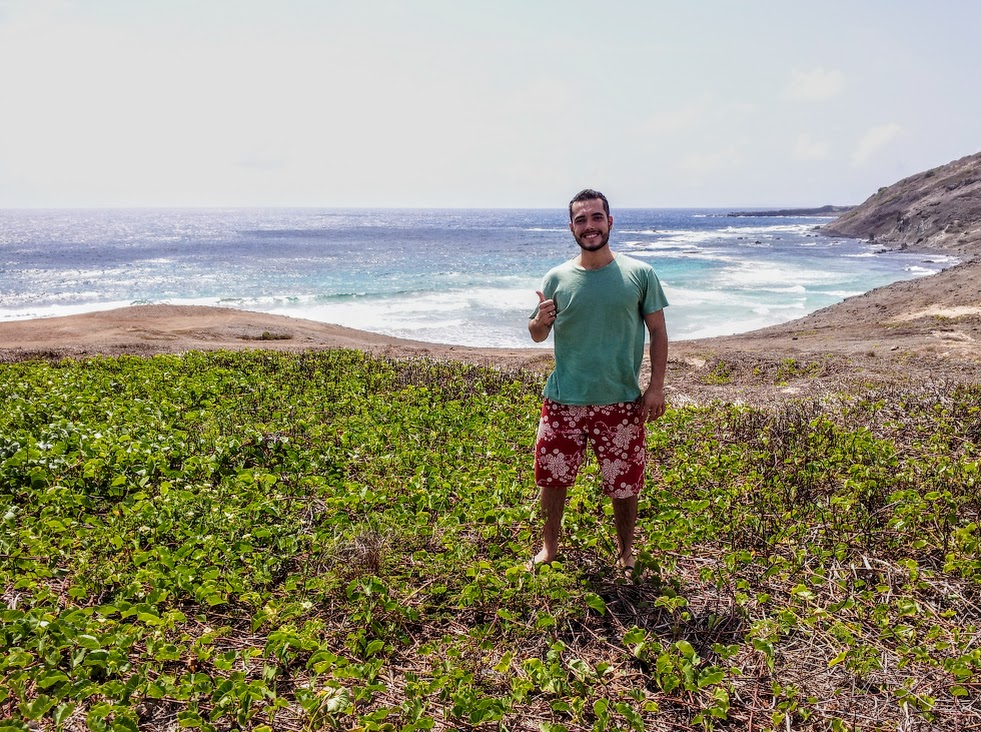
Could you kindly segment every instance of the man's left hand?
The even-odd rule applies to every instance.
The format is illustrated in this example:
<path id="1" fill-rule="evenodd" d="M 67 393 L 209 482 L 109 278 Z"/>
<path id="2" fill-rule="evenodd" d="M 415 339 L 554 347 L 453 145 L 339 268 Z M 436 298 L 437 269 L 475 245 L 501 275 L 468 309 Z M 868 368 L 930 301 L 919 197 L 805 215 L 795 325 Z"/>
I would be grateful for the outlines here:
<path id="1" fill-rule="evenodd" d="M 641 403 L 641 415 L 645 422 L 650 422 L 663 416 L 666 410 L 666 403 L 663 389 L 651 386 L 644 392 Z"/>

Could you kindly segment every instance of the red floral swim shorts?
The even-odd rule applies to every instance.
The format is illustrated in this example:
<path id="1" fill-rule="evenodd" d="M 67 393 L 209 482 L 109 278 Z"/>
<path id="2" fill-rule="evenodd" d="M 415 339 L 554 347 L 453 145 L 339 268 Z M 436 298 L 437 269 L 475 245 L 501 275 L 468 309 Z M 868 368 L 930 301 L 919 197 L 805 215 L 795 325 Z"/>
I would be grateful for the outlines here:
<path id="1" fill-rule="evenodd" d="M 591 444 L 599 464 L 603 492 L 613 498 L 629 498 L 639 495 L 644 483 L 646 460 L 646 434 L 644 422 L 641 418 L 639 402 L 626 402 L 595 406 L 563 405 L 546 399 L 543 404 L 536 444 L 535 461 L 535 480 L 539 488 L 553 487 L 568 488 L 573 485 L 585 457 L 587 444 Z"/>

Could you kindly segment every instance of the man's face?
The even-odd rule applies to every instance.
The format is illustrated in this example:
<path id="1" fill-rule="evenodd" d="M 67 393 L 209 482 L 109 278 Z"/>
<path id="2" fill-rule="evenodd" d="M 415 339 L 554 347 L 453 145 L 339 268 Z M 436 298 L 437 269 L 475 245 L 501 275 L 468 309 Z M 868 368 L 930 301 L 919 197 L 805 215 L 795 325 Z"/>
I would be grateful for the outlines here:
<path id="1" fill-rule="evenodd" d="M 605 213 L 602 199 L 591 199 L 584 201 L 578 201 L 572 204 L 572 219 L 570 223 L 570 229 L 579 246 L 586 251 L 594 252 L 602 249 L 608 245 L 611 230 L 613 223 L 613 218 Z"/>

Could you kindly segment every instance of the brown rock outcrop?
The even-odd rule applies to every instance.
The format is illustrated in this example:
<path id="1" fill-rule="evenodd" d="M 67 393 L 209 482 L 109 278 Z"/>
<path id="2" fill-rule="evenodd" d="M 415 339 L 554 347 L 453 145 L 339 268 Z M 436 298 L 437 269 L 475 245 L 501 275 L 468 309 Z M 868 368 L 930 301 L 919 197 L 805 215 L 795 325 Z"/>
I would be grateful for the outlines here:
<path id="1" fill-rule="evenodd" d="M 944 250 L 965 258 L 973 258 L 981 253 L 981 152 L 904 179 L 881 189 L 863 203 L 820 229 L 825 234 L 869 239 L 905 249 Z"/>

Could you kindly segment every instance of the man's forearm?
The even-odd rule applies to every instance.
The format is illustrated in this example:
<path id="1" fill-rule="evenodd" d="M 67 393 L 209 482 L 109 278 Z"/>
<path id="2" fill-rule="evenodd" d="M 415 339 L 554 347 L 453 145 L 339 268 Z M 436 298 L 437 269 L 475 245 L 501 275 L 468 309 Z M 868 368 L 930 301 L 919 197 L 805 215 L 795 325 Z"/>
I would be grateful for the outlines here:
<path id="1" fill-rule="evenodd" d="M 528 327 L 532 340 L 536 342 L 541 342 L 546 340 L 551 330 L 551 325 L 539 321 L 536 317 L 529 320 Z"/>
<path id="2" fill-rule="evenodd" d="M 660 330 L 651 334 L 650 349 L 651 378 L 649 388 L 663 389 L 666 374 L 668 350 L 668 341 L 666 331 Z"/>

